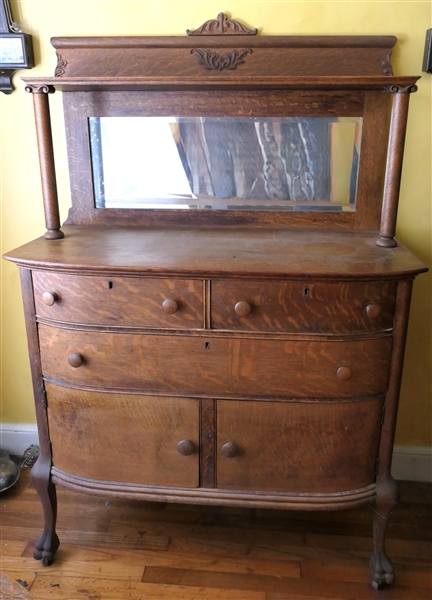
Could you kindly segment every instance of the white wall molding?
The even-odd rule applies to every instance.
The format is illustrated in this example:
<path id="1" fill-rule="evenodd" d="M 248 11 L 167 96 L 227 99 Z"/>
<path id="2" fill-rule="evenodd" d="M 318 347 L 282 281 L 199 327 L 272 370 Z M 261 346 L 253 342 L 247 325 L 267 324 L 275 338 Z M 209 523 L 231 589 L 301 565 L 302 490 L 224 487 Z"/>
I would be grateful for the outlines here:
<path id="1" fill-rule="evenodd" d="M 0 423 L 0 449 L 4 450 L 8 453 L 13 455 L 22 456 L 24 452 L 30 445 L 39 443 L 38 441 L 37 426 L 34 424 L 20 424 Z"/>
<path id="2" fill-rule="evenodd" d="M 392 467 L 392 475 L 397 480 L 405 480 L 423 482 L 432 482 L 432 448 L 428 447 L 414 446 L 397 446 L 394 447 Z"/>
<path id="3" fill-rule="evenodd" d="M 393 455 L 392 472 L 394 478 L 398 480 L 407 480 L 423 482 L 432 482 L 432 448 L 417 446 L 395 446 Z M 0 449 L 4 450 L 9 453 L 20 456 L 31 444 L 38 444 L 37 425 L 29 424 L 0 424 Z"/>

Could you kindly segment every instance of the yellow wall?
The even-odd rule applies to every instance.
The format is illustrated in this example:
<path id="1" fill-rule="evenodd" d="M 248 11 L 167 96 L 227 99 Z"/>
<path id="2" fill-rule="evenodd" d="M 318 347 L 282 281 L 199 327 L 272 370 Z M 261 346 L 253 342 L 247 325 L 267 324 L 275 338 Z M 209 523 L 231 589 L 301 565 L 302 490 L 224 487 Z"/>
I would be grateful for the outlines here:
<path id="1" fill-rule="evenodd" d="M 1 152 L 2 253 L 44 233 L 44 224 L 31 98 L 24 91 L 20 76 L 52 75 L 56 64 L 55 53 L 49 43 L 50 36 L 123 35 L 182 35 L 187 28 L 194 28 L 223 10 L 268 34 L 394 34 L 400 39 L 393 58 L 395 73 L 403 75 L 420 74 L 426 28 L 432 27 L 430 2 L 410 0 L 398 1 L 271 1 L 251 0 L 222 3 L 211 0 L 192 1 L 62 0 L 10 0 L 13 14 L 25 31 L 33 35 L 37 66 L 31 71 L 17 73 L 14 80 L 18 90 L 9 96 L 0 93 Z M 412 96 L 401 195 L 398 234 L 400 240 L 430 267 L 431 257 L 431 100 L 432 76 L 423 74 L 417 93 Z M 397 444 L 431 446 L 431 359 L 430 354 L 431 312 L 430 274 L 419 277 L 415 287 L 403 383 Z M 1 324 L 2 360 L 2 422 L 31 424 L 35 421 L 17 267 L 1 260 L 3 286 Z M 61 93 L 51 97 L 52 104 L 62 218 L 66 218 L 69 196 L 61 110 Z"/>

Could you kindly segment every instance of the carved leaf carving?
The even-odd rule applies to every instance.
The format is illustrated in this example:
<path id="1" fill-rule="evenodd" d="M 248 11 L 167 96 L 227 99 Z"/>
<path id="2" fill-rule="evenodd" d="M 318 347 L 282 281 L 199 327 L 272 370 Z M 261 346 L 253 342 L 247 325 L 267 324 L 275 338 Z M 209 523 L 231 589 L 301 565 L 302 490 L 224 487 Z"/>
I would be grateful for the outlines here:
<path id="1" fill-rule="evenodd" d="M 380 61 L 380 65 L 382 69 L 383 74 L 389 76 L 393 75 L 393 72 L 390 61 L 390 54 L 384 58 Z"/>
<path id="2" fill-rule="evenodd" d="M 249 29 L 245 27 L 237 21 L 230 19 L 223 13 L 219 13 L 216 19 L 208 20 L 196 30 L 192 31 L 188 29 L 186 32 L 188 36 L 195 35 L 256 35 L 258 31 L 257 29 Z"/>
<path id="3" fill-rule="evenodd" d="M 61 55 L 58 53 L 56 53 L 58 62 L 55 71 L 54 76 L 56 77 L 60 77 L 64 75 L 67 64 L 67 61 L 62 59 Z"/>
<path id="4" fill-rule="evenodd" d="M 198 60 L 198 64 L 202 65 L 206 70 L 217 70 L 221 71 L 226 69 L 231 70 L 236 69 L 239 65 L 244 64 L 244 60 L 247 54 L 253 53 L 251 48 L 245 48 L 247 49 L 238 50 L 234 49 L 231 51 L 221 55 L 208 49 L 206 50 L 193 49 L 189 52 L 196 55 Z"/>

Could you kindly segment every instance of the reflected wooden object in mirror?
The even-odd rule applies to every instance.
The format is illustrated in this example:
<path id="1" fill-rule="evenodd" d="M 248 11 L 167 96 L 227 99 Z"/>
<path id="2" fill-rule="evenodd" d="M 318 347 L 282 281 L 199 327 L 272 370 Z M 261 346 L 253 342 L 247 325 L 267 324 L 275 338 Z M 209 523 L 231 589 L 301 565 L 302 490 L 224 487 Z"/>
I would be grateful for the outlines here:
<path id="1" fill-rule="evenodd" d="M 179 209 L 198 210 L 355 212 L 362 117 L 173 117 L 89 117 L 92 164 L 96 208 L 124 209 Z"/>

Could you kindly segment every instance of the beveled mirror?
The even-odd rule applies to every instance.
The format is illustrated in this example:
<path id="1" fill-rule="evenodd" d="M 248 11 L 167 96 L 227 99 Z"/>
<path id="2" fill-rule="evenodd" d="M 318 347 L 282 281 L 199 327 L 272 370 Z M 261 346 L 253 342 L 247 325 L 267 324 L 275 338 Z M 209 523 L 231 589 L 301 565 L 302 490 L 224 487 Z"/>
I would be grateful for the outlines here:
<path id="1" fill-rule="evenodd" d="M 136 208 L 159 209 L 321 211 L 354 211 L 357 182 L 362 117 L 329 118 L 325 117 L 290 117 L 268 118 L 246 117 L 92 117 L 89 120 L 95 201 L 96 208 Z"/>

